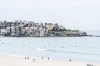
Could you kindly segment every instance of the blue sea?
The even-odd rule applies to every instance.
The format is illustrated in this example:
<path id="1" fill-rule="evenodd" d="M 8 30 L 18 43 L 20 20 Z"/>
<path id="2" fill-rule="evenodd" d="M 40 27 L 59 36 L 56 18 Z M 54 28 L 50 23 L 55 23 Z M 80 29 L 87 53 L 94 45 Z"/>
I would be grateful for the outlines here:
<path id="1" fill-rule="evenodd" d="M 0 37 L 0 55 L 9 55 L 24 56 L 37 57 L 41 58 L 42 57 L 50 57 L 50 59 L 58 60 L 62 60 L 66 61 L 70 58 L 74 61 L 80 61 L 91 62 L 95 62 L 100 63 L 100 38 L 98 37 Z"/>

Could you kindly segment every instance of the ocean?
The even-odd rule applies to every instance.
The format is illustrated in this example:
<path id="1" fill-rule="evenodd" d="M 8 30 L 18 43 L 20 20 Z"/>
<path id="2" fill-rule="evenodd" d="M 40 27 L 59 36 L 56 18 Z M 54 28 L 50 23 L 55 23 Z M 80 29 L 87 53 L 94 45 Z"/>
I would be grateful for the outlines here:
<path id="1" fill-rule="evenodd" d="M 78 61 L 93 62 L 100 63 L 100 38 L 98 37 L 0 37 L 0 55 L 9 55 L 24 56 L 37 57 L 41 58 L 42 57 L 47 58 L 45 57 L 50 57 L 50 59 L 57 60 L 62 60 L 66 61 L 70 58 L 74 61 Z"/>

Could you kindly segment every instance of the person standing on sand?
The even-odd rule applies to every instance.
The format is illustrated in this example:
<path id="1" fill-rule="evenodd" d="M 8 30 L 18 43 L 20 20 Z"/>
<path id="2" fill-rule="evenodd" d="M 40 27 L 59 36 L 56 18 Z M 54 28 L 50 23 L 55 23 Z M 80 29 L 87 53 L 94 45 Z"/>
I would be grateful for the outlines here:
<path id="1" fill-rule="evenodd" d="M 29 56 L 26 58 L 29 59 Z"/>
<path id="2" fill-rule="evenodd" d="M 42 61 L 43 59 L 45 57 L 42 57 Z"/>
<path id="3" fill-rule="evenodd" d="M 34 58 L 33 61 L 34 63 Z"/>
<path id="4" fill-rule="evenodd" d="M 26 61 L 26 56 L 25 59 Z"/>
<path id="5" fill-rule="evenodd" d="M 70 57 L 69 61 L 71 62 L 72 61 Z"/>
<path id="6" fill-rule="evenodd" d="M 49 61 L 49 56 L 48 59 Z"/>

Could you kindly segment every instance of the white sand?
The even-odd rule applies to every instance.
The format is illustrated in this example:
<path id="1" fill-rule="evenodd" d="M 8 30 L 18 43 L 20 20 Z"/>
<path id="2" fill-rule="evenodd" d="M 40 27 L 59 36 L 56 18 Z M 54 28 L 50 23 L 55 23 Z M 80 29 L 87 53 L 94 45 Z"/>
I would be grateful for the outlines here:
<path id="1" fill-rule="evenodd" d="M 81 62 L 74 62 L 64 61 L 60 61 L 48 60 L 44 59 L 46 60 L 38 59 L 36 59 L 33 63 L 33 59 L 26 59 L 25 61 L 25 57 L 21 57 L 9 56 L 0 56 L 0 66 L 87 66 L 87 64 L 93 64 L 93 66 L 100 66 L 100 64 L 95 63 Z"/>

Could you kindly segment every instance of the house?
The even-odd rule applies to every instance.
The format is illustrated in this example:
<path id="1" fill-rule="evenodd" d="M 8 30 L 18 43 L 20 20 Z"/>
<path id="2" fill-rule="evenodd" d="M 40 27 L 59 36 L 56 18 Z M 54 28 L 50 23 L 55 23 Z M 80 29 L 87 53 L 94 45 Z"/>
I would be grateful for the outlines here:
<path id="1" fill-rule="evenodd" d="M 40 30 L 38 29 L 37 28 L 34 32 L 34 36 L 36 37 L 40 37 Z"/>
<path id="2" fill-rule="evenodd" d="M 19 35 L 19 26 L 16 26 L 15 29 L 15 34 Z"/>
<path id="3" fill-rule="evenodd" d="M 10 27 L 9 26 L 7 27 L 6 28 L 7 33 L 10 33 Z"/>
<path id="4" fill-rule="evenodd" d="M 51 23 L 45 23 L 45 27 L 49 30 L 52 30 L 53 28 L 53 24 Z"/>
<path id="5" fill-rule="evenodd" d="M 41 28 L 40 29 L 40 37 L 44 37 L 45 33 L 45 29 Z"/>
<path id="6" fill-rule="evenodd" d="M 25 30 L 26 35 L 29 36 L 33 36 L 33 30 L 35 30 L 31 27 L 26 27 Z"/>
<path id="7" fill-rule="evenodd" d="M 1 33 L 0 34 L 3 35 L 7 34 L 7 30 L 5 29 L 1 29 Z"/>
<path id="8" fill-rule="evenodd" d="M 36 24 L 32 21 L 29 21 L 28 24 L 29 27 L 31 27 L 35 25 Z"/>

